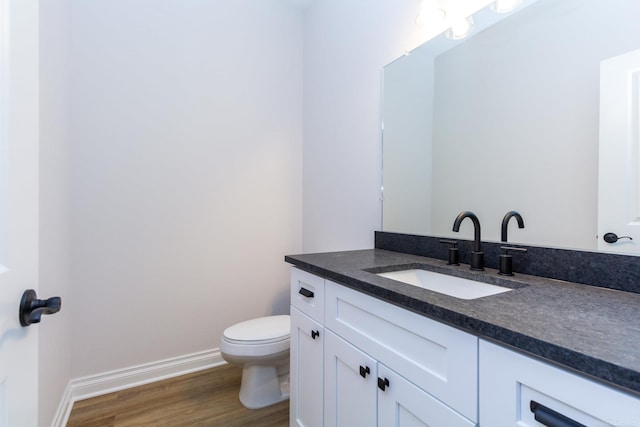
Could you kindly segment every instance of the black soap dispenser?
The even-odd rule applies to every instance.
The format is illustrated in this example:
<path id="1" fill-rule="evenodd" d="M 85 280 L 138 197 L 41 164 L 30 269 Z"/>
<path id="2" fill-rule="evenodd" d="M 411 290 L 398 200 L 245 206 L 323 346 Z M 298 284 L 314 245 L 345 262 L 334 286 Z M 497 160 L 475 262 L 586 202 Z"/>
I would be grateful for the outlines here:
<path id="1" fill-rule="evenodd" d="M 508 246 L 502 246 L 501 249 L 502 252 L 500 256 L 499 270 L 498 274 L 508 276 L 513 276 L 513 256 L 508 251 L 514 251 L 527 252 L 527 250 L 523 248 L 514 247 Z"/>
<path id="2" fill-rule="evenodd" d="M 459 265 L 459 249 L 457 246 L 458 242 L 453 240 L 440 240 L 440 244 L 441 243 L 449 245 L 448 252 L 448 265 Z"/>

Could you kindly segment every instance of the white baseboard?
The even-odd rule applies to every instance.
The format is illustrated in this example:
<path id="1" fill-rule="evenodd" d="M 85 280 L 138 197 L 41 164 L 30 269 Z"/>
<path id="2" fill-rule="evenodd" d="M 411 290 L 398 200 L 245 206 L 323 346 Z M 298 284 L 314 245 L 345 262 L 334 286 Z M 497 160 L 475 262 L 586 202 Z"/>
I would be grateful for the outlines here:
<path id="1" fill-rule="evenodd" d="M 162 380 L 221 365 L 226 363 L 222 358 L 219 348 L 200 352 L 112 371 L 71 380 L 66 389 L 51 427 L 64 427 L 68 420 L 74 402 L 81 400 L 106 394 L 125 389 Z"/>
<path id="2" fill-rule="evenodd" d="M 71 388 L 69 383 L 66 388 L 63 395 L 53 420 L 52 419 L 51 427 L 62 427 L 66 426 L 68 420 L 72 409 L 73 403 L 71 396 Z"/>

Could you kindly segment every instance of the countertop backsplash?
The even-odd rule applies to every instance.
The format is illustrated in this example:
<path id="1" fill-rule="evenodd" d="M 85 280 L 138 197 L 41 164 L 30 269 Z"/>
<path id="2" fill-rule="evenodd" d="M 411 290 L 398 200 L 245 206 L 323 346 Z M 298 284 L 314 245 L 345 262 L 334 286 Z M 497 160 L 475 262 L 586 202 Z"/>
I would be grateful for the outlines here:
<path id="1" fill-rule="evenodd" d="M 640 294 L 640 257 L 635 256 L 535 246 L 531 246 L 509 242 L 482 242 L 482 248 L 485 255 L 485 267 L 497 269 L 499 265 L 500 246 L 510 246 L 527 249 L 527 253 L 513 252 L 513 269 L 515 274 L 520 273 L 530 275 L 631 292 Z M 375 236 L 375 248 L 445 260 L 448 256 L 447 245 L 439 242 L 446 238 L 376 231 Z M 459 239 L 458 244 L 461 264 L 469 264 L 473 241 Z"/>

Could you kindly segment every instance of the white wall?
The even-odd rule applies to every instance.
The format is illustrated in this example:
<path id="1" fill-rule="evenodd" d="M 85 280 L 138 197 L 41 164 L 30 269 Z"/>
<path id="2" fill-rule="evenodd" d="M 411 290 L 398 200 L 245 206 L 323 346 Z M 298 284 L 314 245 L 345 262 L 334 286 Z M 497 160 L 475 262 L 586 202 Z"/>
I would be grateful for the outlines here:
<path id="1" fill-rule="evenodd" d="M 247 318 L 288 312 L 288 268 L 282 256 L 302 250 L 302 13 L 277 1 L 144 0 L 126 1 L 98 0 L 75 0 L 73 6 L 72 159 L 73 336 L 72 375 L 77 377 L 218 347 L 223 328 Z"/>
<path id="2" fill-rule="evenodd" d="M 374 2 L 363 0 L 320 0 L 313 3 L 306 13 L 305 27 L 304 86 L 304 185 L 303 220 L 304 252 L 313 252 L 373 247 L 374 231 L 381 228 L 381 134 L 380 129 L 381 83 L 382 67 L 421 43 L 425 39 L 420 29 L 414 23 L 419 4 L 417 0 L 379 0 Z"/>
<path id="3" fill-rule="evenodd" d="M 42 322 L 35 327 L 39 329 L 39 383 L 38 387 L 39 405 L 39 426 L 49 426 L 71 375 L 71 352 L 70 335 L 72 302 L 70 292 L 69 261 L 69 147 L 70 127 L 69 94 L 70 70 L 70 30 L 71 0 L 58 0 L 54 2 L 40 2 L 40 217 L 40 240 L 39 244 L 40 272 L 39 298 L 62 296 L 62 310 L 54 316 L 43 317 Z"/>

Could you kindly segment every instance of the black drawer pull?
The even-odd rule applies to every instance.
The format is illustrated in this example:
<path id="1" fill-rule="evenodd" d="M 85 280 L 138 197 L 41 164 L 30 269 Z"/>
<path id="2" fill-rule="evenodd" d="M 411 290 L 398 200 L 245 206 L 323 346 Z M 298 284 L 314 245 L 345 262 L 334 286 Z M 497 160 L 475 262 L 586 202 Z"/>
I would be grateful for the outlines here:
<path id="1" fill-rule="evenodd" d="M 319 338 L 320 333 L 319 331 L 313 330 L 311 332 L 311 338 L 315 340 L 318 336 Z"/>
<path id="2" fill-rule="evenodd" d="M 378 387 L 383 391 L 385 391 L 386 387 L 389 387 L 389 380 L 386 378 L 378 378 Z"/>
<path id="3" fill-rule="evenodd" d="M 299 294 L 303 295 L 305 297 L 309 298 L 313 298 L 314 296 L 314 292 L 307 289 L 303 287 L 302 286 L 299 290 Z"/>
<path id="4" fill-rule="evenodd" d="M 530 409 L 534 416 L 535 420 L 549 427 L 586 427 L 586 426 L 571 419 L 561 414 L 534 401 L 530 401 Z"/>
<path id="5" fill-rule="evenodd" d="M 359 370 L 360 375 L 364 378 L 366 378 L 367 374 L 370 374 L 370 369 L 367 365 L 367 367 L 360 365 Z"/>

